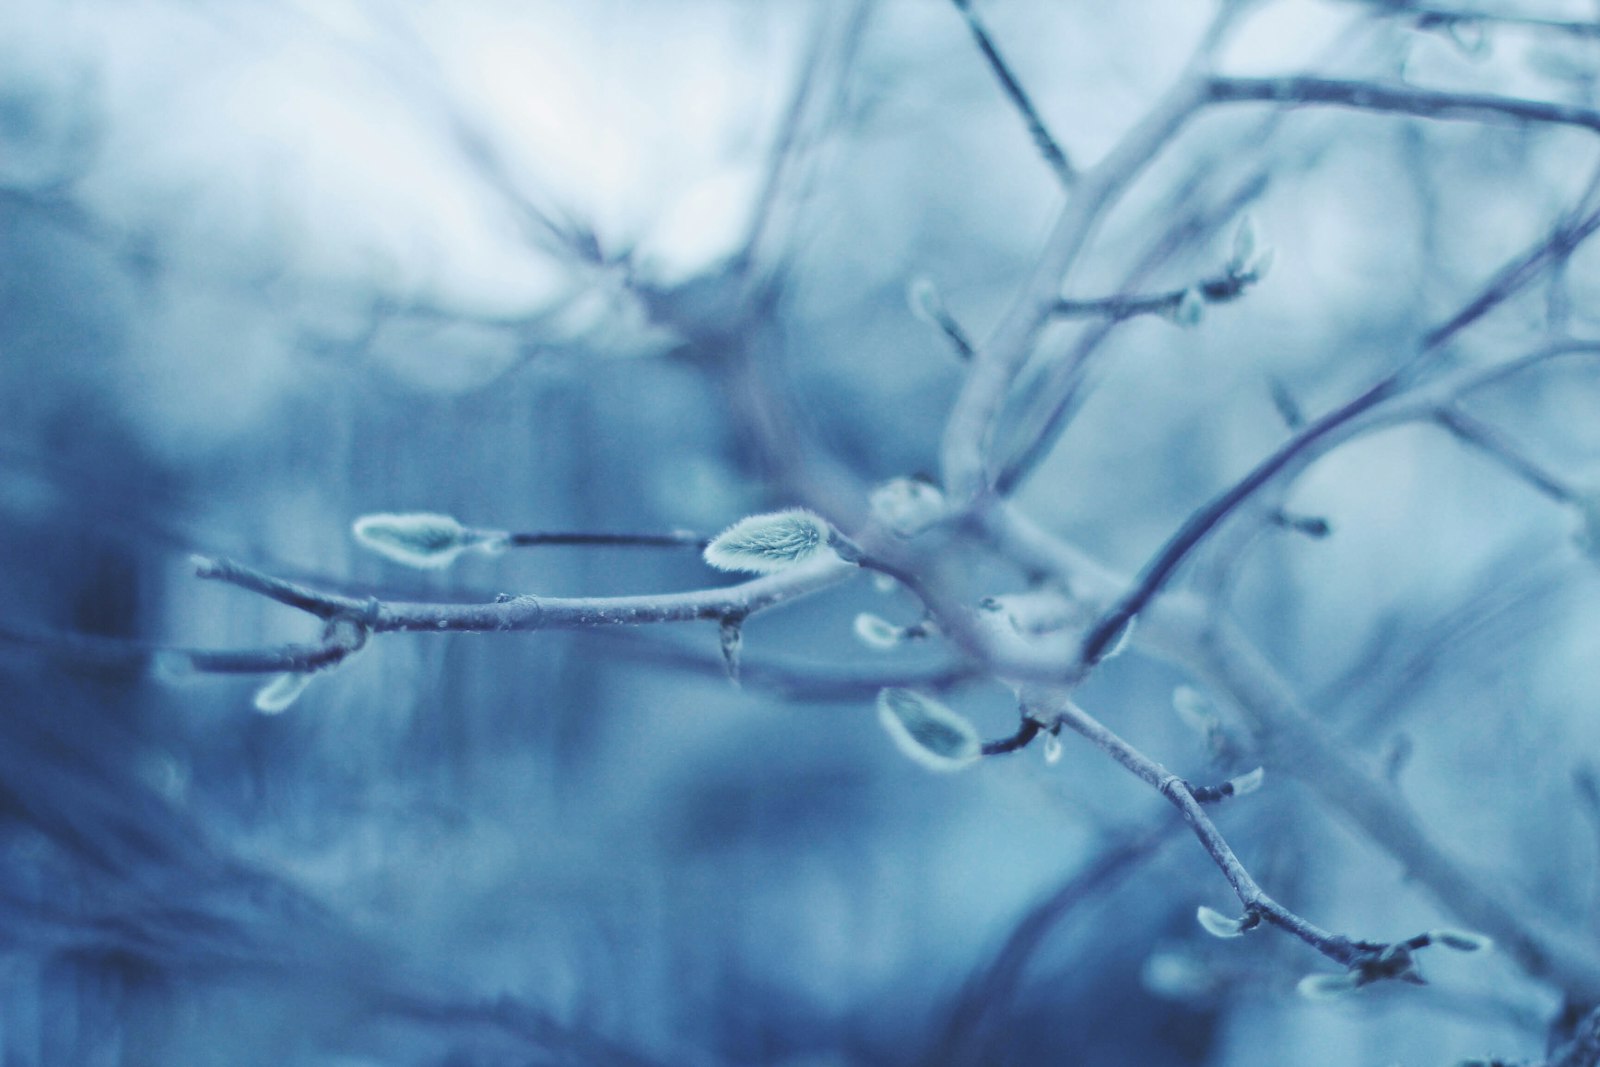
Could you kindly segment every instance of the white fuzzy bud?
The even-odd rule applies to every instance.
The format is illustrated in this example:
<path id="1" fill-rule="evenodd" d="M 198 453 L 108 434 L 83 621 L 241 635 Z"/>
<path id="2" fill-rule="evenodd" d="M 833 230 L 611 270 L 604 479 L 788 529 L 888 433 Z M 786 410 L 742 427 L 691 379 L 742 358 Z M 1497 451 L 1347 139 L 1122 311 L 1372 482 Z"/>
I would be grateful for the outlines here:
<path id="1" fill-rule="evenodd" d="M 869 504 L 873 518 L 899 536 L 909 538 L 931 527 L 944 516 L 946 508 L 944 495 L 939 488 L 921 479 L 900 477 L 886 482 L 874 489 L 870 495 Z"/>
<path id="2" fill-rule="evenodd" d="M 1253 770 L 1235 777 L 1230 782 L 1232 789 L 1232 796 L 1237 797 L 1247 796 L 1259 790 L 1264 780 L 1264 768 L 1258 767 Z"/>
<path id="3" fill-rule="evenodd" d="M 282 712 L 292 705 L 306 689 L 313 677 L 312 671 L 284 672 L 275 676 L 255 692 L 253 703 L 257 711 L 263 714 L 274 715 Z"/>
<path id="4" fill-rule="evenodd" d="M 503 532 L 475 530 L 465 527 L 450 515 L 419 512 L 402 514 L 382 513 L 365 515 L 355 521 L 352 528 L 354 536 L 362 546 L 395 562 L 422 569 L 439 569 L 450 565 L 462 552 L 472 549 L 491 551 L 504 545 L 506 536 Z"/>
<path id="5" fill-rule="evenodd" d="M 969 765 L 981 756 L 982 746 L 975 728 L 967 719 L 936 700 L 905 688 L 886 688 L 879 693 L 878 706 L 880 722 L 903 753 L 927 768 L 938 771 L 953 771 Z"/>
<path id="6" fill-rule="evenodd" d="M 1243 936 L 1247 928 L 1244 920 L 1227 916 L 1207 906 L 1203 905 L 1197 908 L 1196 916 L 1197 920 L 1204 930 L 1213 936 L 1226 939 Z"/>
<path id="7" fill-rule="evenodd" d="M 1043 756 L 1046 764 L 1054 765 L 1060 761 L 1063 755 L 1064 747 L 1059 737 L 1053 733 L 1046 733 L 1043 742 Z"/>
<path id="8" fill-rule="evenodd" d="M 861 642 L 869 647 L 881 650 L 893 649 L 905 640 L 905 630 L 872 613 L 863 612 L 856 616 L 853 626 L 855 634 Z"/>
<path id="9" fill-rule="evenodd" d="M 799 564 L 833 554 L 830 544 L 833 530 L 827 521 L 806 509 L 790 509 L 745 518 L 734 524 L 711 541 L 704 551 L 704 559 L 711 566 L 721 570 L 762 574 L 777 572 Z"/>

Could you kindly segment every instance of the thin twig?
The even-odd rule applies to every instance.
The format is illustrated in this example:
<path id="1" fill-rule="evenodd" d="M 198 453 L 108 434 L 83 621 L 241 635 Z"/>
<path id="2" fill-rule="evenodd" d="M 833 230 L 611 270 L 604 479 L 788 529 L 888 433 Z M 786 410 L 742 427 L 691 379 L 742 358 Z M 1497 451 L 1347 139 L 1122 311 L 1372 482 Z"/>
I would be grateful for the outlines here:
<path id="1" fill-rule="evenodd" d="M 1024 704 L 1033 717 L 1070 728 L 1097 746 L 1154 788 L 1178 810 L 1234 890 L 1245 910 L 1246 922 L 1265 921 L 1282 928 L 1340 965 L 1351 966 L 1367 955 L 1386 946 L 1377 943 L 1359 942 L 1320 928 L 1272 899 L 1254 880 L 1218 830 L 1187 783 L 1138 750 L 1064 696 L 1044 689 L 1030 689 L 1023 693 Z"/>
<path id="2" fill-rule="evenodd" d="M 1577 495 L 1568 485 L 1522 454 L 1512 442 L 1496 428 L 1453 406 L 1443 405 L 1435 411 L 1435 421 L 1458 439 L 1490 457 L 1529 485 L 1558 503 L 1571 504 Z"/>
<path id="3" fill-rule="evenodd" d="M 1134 180 L 1204 102 L 1202 81 L 1186 74 L 1098 165 L 1084 172 L 1045 243 L 1045 247 L 1025 286 L 972 362 L 970 372 L 948 418 L 941 447 L 942 481 L 949 496 L 958 509 L 972 505 L 988 487 L 987 455 L 994 429 L 1016 374 L 1027 359 L 1041 331 L 1052 318 L 1063 281 L 1103 215 L 1128 189 Z"/>
<path id="4" fill-rule="evenodd" d="M 1053 307 L 1052 314 L 1061 318 L 1104 318 L 1116 322 L 1147 314 L 1171 316 L 1192 292 L 1204 304 L 1225 303 L 1239 298 L 1257 279 L 1253 274 L 1230 271 L 1204 280 L 1195 285 L 1152 294 L 1129 294 L 1090 299 L 1059 299 Z"/>
<path id="5" fill-rule="evenodd" d="M 1076 182 L 1078 174 L 1056 139 L 1050 132 L 1027 94 L 996 47 L 991 36 L 973 9 L 971 0 L 951 0 L 961 13 L 982 54 L 1013 105 L 1022 118 L 1035 145 L 1063 187 L 1070 191 Z"/>
<path id="6" fill-rule="evenodd" d="M 1214 77 L 1206 85 L 1207 100 L 1212 103 L 1271 102 L 1294 106 L 1332 106 L 1397 114 L 1426 119 L 1483 121 L 1501 118 L 1540 123 L 1573 126 L 1600 133 L 1600 111 L 1584 107 L 1490 94 L 1445 92 L 1366 80 L 1348 80 L 1303 76 L 1275 78 Z"/>
<path id="7" fill-rule="evenodd" d="M 277 578 L 231 560 L 195 557 L 197 577 L 227 582 L 323 619 L 347 617 L 363 620 L 373 633 L 404 631 L 524 631 L 720 619 L 730 614 L 749 614 L 846 580 L 858 570 L 854 565 L 832 561 L 798 565 L 787 571 L 722 588 L 649 596 L 574 598 L 516 596 L 492 603 L 458 604 L 363 600 L 329 593 Z"/>
<path id="8" fill-rule="evenodd" d="M 1081 645 L 1078 660 L 1084 670 L 1099 662 L 1131 619 L 1135 618 L 1165 586 L 1180 565 L 1220 523 L 1281 471 L 1312 452 L 1313 448 L 1400 390 L 1400 377 L 1391 374 L 1330 414 L 1316 420 L 1252 470 L 1242 480 L 1191 515 L 1142 572 L 1137 584 L 1088 631 Z"/>
<path id="9" fill-rule="evenodd" d="M 1041 388 L 1028 391 L 1054 400 L 1038 407 L 1044 413 L 1031 419 L 1014 437 L 1023 443 L 995 475 L 995 493 L 1007 497 L 1052 449 L 1081 402 L 1089 359 L 1111 333 L 1118 319 L 1103 319 L 1086 329 L 1073 350 L 1046 371 Z M 1266 173 L 1259 169 L 1234 185 L 1217 204 L 1182 217 L 1156 242 L 1124 279 L 1125 290 L 1135 285 L 1191 241 L 1209 233 L 1259 196 L 1266 186 Z M 1190 199 L 1192 183 L 1186 183 L 1174 201 Z"/>
<path id="10" fill-rule="evenodd" d="M 1600 37 L 1600 22 L 1557 19 L 1506 12 L 1464 10 L 1401 0 L 1356 0 L 1363 5 L 1374 9 L 1374 13 L 1391 17 L 1414 19 L 1418 30 L 1450 29 L 1460 25 L 1500 25 L 1540 31 L 1549 31 L 1577 37 Z"/>
<path id="11" fill-rule="evenodd" d="M 1239 712 L 1251 734 L 1254 751 L 1270 771 L 1302 780 L 1331 807 L 1357 824 L 1376 845 L 1395 858 L 1416 882 L 1428 889 L 1463 922 L 1490 936 L 1532 976 L 1552 981 L 1573 997 L 1600 1002 L 1600 955 L 1589 949 L 1587 940 L 1508 888 L 1486 886 L 1486 877 L 1465 867 L 1430 838 L 1392 787 L 1371 776 L 1300 701 L 1290 686 L 1252 643 L 1216 606 L 1188 592 L 1171 594 L 1153 606 L 1140 628 L 1141 647 L 1198 677 Z M 1001 553 L 1026 570 L 1047 575 L 1090 603 L 1109 600 L 1126 582 L 1087 553 L 1033 525 L 1006 504 L 986 509 L 984 530 Z"/>
<path id="12" fill-rule="evenodd" d="M 598 546 L 674 548 L 683 547 L 703 549 L 710 541 L 691 531 L 675 531 L 665 534 L 587 533 L 579 532 L 514 532 L 506 535 L 505 544 L 510 547 L 556 546 Z"/>

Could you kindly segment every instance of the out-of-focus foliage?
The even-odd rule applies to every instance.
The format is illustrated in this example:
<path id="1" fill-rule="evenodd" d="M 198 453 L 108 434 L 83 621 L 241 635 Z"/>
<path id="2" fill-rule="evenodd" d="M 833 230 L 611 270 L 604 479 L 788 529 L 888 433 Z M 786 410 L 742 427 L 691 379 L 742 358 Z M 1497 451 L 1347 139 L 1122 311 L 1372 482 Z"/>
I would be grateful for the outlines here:
<path id="1" fill-rule="evenodd" d="M 950 4 L 926 0 L 497 2 L 0 0 L 0 630 L 0 1057 L 8 1064 L 323 1064 L 729 1063 L 1440 1064 L 1487 1052 L 1537 1055 L 1554 997 L 1494 956 L 1428 958 L 1428 988 L 1374 988 L 1325 1006 L 1293 994 L 1315 958 L 1286 937 L 1213 940 L 1193 920 L 1201 905 L 1234 913 L 1225 884 L 1190 840 L 1130 847 L 1161 799 L 1071 737 L 1058 764 L 1026 753 L 930 776 L 884 738 L 870 686 L 843 684 L 884 664 L 935 662 L 934 641 L 858 639 L 920 622 L 912 601 L 862 582 L 753 619 L 743 628 L 743 689 L 727 683 L 714 620 L 671 630 L 385 637 L 266 717 L 251 702 L 265 678 L 181 675 L 125 643 L 243 648 L 316 637 L 304 617 L 191 576 L 189 553 L 225 554 L 351 592 L 416 600 L 666 592 L 724 582 L 693 553 L 569 548 L 461 556 L 448 571 L 414 571 L 359 549 L 348 531 L 361 514 L 439 512 L 489 530 L 720 530 L 742 516 L 805 504 L 842 523 L 869 514 L 869 487 L 929 470 L 964 366 L 904 299 L 912 279 L 931 278 L 942 306 L 980 338 L 1018 288 L 1063 197 Z M 1186 238 L 1142 283 L 1182 288 L 1225 267 L 1245 207 L 1277 253 L 1271 276 L 1185 329 L 1154 315 L 1117 326 L 1063 438 L 1017 493 L 1020 507 L 1128 571 L 1287 434 L 1274 390 L 1316 415 L 1371 381 L 1578 199 L 1600 156 L 1584 131 L 1233 107 L 1183 131 L 1100 231 L 1067 293 L 1106 295 L 1172 226 Z M 1196 567 L 1333 729 L 1384 765 L 1440 843 L 1580 925 L 1595 919 L 1598 573 L 1572 542 L 1581 522 L 1430 426 L 1366 437 L 1318 462 L 1275 507 L 1327 520 L 1331 535 L 1220 542 Z M 1444 34 L 1353 0 L 1271 0 L 1251 16 L 1221 62 L 1237 74 L 1328 72 L 1595 105 L 1595 40 L 1492 23 Z M 1195 0 L 979 5 L 1045 120 L 1076 160 L 1100 157 L 1179 72 L 1212 11 Z M 1402 871 L 1292 785 L 1271 778 L 1219 817 L 1264 885 L 1328 927 L 1382 939 L 1450 923 Z M 1600 484 L 1600 379 L 1577 361 L 1505 383 L 1478 410 L 1579 486 Z M 1135 647 L 1086 686 L 1084 704 L 1179 773 L 1206 782 L 1234 775 L 1222 726 L 1198 734 L 1168 709 L 1179 677 Z M 1594 245 L 1460 341 L 1462 363 L 1508 358 L 1552 328 L 1593 336 L 1600 271 Z M 944 697 L 987 738 L 1015 729 L 1012 695 L 975 687 Z M 1092 323 L 1051 329 L 1033 374 L 1078 341 Z M 1595 18 L 1591 6 L 1507 3 L 1550 18 Z M 1090 890 L 1039 904 L 1112 856 Z M 1026 594 L 1022 577 L 996 574 L 994 595 Z"/>

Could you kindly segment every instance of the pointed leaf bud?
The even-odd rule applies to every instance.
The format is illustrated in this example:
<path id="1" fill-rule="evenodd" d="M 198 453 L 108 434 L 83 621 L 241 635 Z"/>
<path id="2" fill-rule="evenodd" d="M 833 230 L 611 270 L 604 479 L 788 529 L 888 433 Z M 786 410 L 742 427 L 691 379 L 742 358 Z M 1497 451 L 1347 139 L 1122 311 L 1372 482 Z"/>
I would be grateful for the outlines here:
<path id="1" fill-rule="evenodd" d="M 464 551 L 469 549 L 492 550 L 504 544 L 507 535 L 498 531 L 484 531 L 467 528 L 449 515 L 419 512 L 399 514 L 383 513 L 365 515 L 355 521 L 352 528 L 354 536 L 362 546 L 398 563 L 424 569 L 438 569 L 448 566 Z"/>
<path id="2" fill-rule="evenodd" d="M 1249 927 L 1245 919 L 1229 917 L 1207 906 L 1203 905 L 1197 908 L 1196 919 L 1205 931 L 1213 936 L 1226 939 L 1242 936 Z"/>
<path id="3" fill-rule="evenodd" d="M 252 701 L 258 712 L 270 715 L 281 713 L 293 704 L 306 689 L 313 677 L 313 673 L 308 671 L 279 673 L 258 689 Z"/>
<path id="4" fill-rule="evenodd" d="M 762 574 L 778 572 L 798 564 L 833 554 L 830 543 L 833 533 L 831 525 L 819 516 L 805 509 L 790 509 L 745 518 L 734 524 L 711 541 L 704 551 L 704 560 L 716 569 Z"/>
<path id="5" fill-rule="evenodd" d="M 854 631 L 858 639 L 864 644 L 875 649 L 886 650 L 893 648 L 902 643 L 906 636 L 904 630 L 875 614 L 864 612 L 857 615 L 854 621 Z"/>
<path id="6" fill-rule="evenodd" d="M 1246 796 L 1259 790 L 1264 780 L 1264 768 L 1258 767 L 1251 771 L 1231 779 L 1229 783 L 1232 787 L 1232 796 L 1237 797 Z"/>
<path id="7" fill-rule="evenodd" d="M 1231 254 L 1226 268 L 1229 275 L 1237 279 L 1257 281 L 1266 276 L 1273 260 L 1274 250 L 1261 240 L 1259 228 L 1253 215 L 1246 214 L 1241 219 L 1234 233 Z"/>
<path id="8" fill-rule="evenodd" d="M 1461 952 L 1475 952 L 1492 948 L 1494 943 L 1491 938 L 1475 932 L 1450 929 L 1429 930 L 1428 935 L 1431 941 Z"/>
<path id="9" fill-rule="evenodd" d="M 878 702 L 880 722 L 903 753 L 930 769 L 940 771 L 958 770 L 981 757 L 982 745 L 975 728 L 967 719 L 934 699 L 904 688 L 886 688 L 879 693 Z"/>
<path id="10" fill-rule="evenodd" d="M 1204 299 L 1198 289 L 1192 287 L 1185 290 L 1175 305 L 1165 312 L 1167 319 L 1182 327 L 1191 327 L 1197 325 L 1203 317 Z"/>

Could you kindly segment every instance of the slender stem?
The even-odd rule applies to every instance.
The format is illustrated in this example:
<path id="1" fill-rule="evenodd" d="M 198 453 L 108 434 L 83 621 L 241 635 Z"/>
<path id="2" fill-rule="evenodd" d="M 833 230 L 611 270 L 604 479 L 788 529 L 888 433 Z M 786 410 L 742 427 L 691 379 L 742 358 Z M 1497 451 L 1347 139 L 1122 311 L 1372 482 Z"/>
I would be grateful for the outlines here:
<path id="1" fill-rule="evenodd" d="M 996 422 L 1015 377 L 1053 313 L 1063 281 L 1106 210 L 1125 193 L 1136 177 L 1203 103 L 1203 82 L 1187 74 L 1123 139 L 1100 163 L 1083 175 L 1056 222 L 1027 283 L 972 362 L 970 372 L 948 418 L 941 448 L 941 465 L 946 492 L 957 507 L 969 507 L 988 489 L 987 455 Z"/>
<path id="2" fill-rule="evenodd" d="M 1087 632 L 1079 651 L 1079 664 L 1085 669 L 1099 662 L 1128 623 L 1140 613 L 1163 588 L 1180 565 L 1222 521 L 1276 475 L 1298 459 L 1311 455 L 1315 446 L 1397 392 L 1401 384 L 1398 376 L 1391 374 L 1343 406 L 1311 424 L 1257 466 L 1239 482 L 1193 514 L 1168 541 L 1142 573 L 1136 585 Z"/>
<path id="3" fill-rule="evenodd" d="M 507 535 L 506 544 L 512 547 L 555 546 L 567 545 L 578 546 L 658 547 L 665 548 L 686 547 L 702 549 L 709 543 L 707 539 L 689 531 L 675 531 L 665 534 L 587 533 L 577 532 L 520 532 Z"/>
<path id="4" fill-rule="evenodd" d="M 1206 304 L 1224 303 L 1238 298 L 1257 278 L 1252 274 L 1236 274 L 1230 271 L 1191 286 L 1150 294 L 1129 294 L 1090 299 L 1060 299 L 1053 305 L 1052 314 L 1060 318 L 1104 318 L 1119 322 L 1142 314 L 1170 314 L 1176 310 L 1188 294 L 1193 292 Z"/>
<path id="5" fill-rule="evenodd" d="M 1545 30 L 1577 37 L 1600 37 L 1600 22 L 1554 19 L 1508 12 L 1469 11 L 1403 0 L 1357 0 L 1362 4 L 1373 9 L 1375 14 L 1413 19 L 1420 30 L 1447 29 L 1459 25 L 1503 25 L 1535 30 Z"/>
<path id="6" fill-rule="evenodd" d="M 1357 758 L 1302 705 L 1288 684 L 1231 621 L 1195 612 L 1195 617 L 1168 630 L 1167 645 L 1188 668 L 1203 678 L 1241 714 L 1267 766 L 1304 782 L 1327 804 L 1360 827 L 1372 841 L 1403 865 L 1407 877 L 1426 887 L 1463 922 L 1488 935 L 1533 977 L 1548 978 L 1574 997 L 1600 1001 L 1600 959 L 1586 940 L 1507 887 L 1489 886 L 1487 877 L 1462 865 L 1431 838 L 1393 788 L 1365 771 Z"/>
<path id="7" fill-rule="evenodd" d="M 1042 724 L 1030 716 L 1024 716 L 1015 734 L 1005 738 L 987 742 L 982 745 L 982 755 L 989 756 L 1014 752 L 1026 747 L 1037 737 L 1043 728 Z"/>
<path id="8" fill-rule="evenodd" d="M 1212 103 L 1273 102 L 1293 106 L 1332 106 L 1413 116 L 1427 119 L 1481 121 L 1502 118 L 1561 125 L 1570 125 L 1600 133 L 1600 111 L 1577 106 L 1489 94 L 1443 92 L 1363 80 L 1345 80 L 1306 76 L 1275 78 L 1214 77 L 1206 85 L 1207 100 Z"/>
<path id="9" fill-rule="evenodd" d="M 1063 187 L 1070 190 L 1077 181 L 1078 174 L 1057 141 L 1047 128 L 1037 110 L 995 45 L 991 36 L 973 9 L 970 0 L 951 0 L 963 16 L 982 54 L 1013 105 L 1022 118 L 1035 145 Z"/>
<path id="10" fill-rule="evenodd" d="M 271 648 L 226 650 L 159 645 L 126 638 L 84 634 L 32 633 L 0 627 L 0 644 L 26 649 L 52 658 L 114 670 L 145 671 L 150 669 L 225 674 L 296 672 L 318 670 L 335 665 L 359 648 L 359 641 L 346 634 L 335 634 L 319 644 L 287 644 Z"/>
<path id="11" fill-rule="evenodd" d="M 1021 443 L 995 476 L 995 493 L 1008 497 L 1055 445 L 1084 396 L 1085 368 L 1096 349 L 1109 337 L 1118 319 L 1106 318 L 1086 328 L 1072 351 L 1063 356 L 1049 369 L 1038 392 L 1047 400 L 1034 408 L 1038 412 L 1012 439 Z M 1189 242 L 1207 234 L 1224 220 L 1235 216 L 1243 206 L 1260 195 L 1266 184 L 1265 170 L 1258 169 L 1234 186 L 1218 203 L 1180 217 L 1125 277 L 1124 286 L 1131 288 Z M 1192 182 L 1167 206 L 1175 213 L 1192 197 Z"/>
<path id="12" fill-rule="evenodd" d="M 1496 428 L 1453 406 L 1440 406 L 1435 413 L 1435 421 L 1461 441 L 1484 453 L 1541 493 L 1560 503 L 1566 504 L 1574 502 L 1575 494 L 1571 488 L 1524 455 Z"/>
<path id="13" fill-rule="evenodd" d="M 518 596 L 491 603 L 459 604 L 362 600 L 322 591 L 275 577 L 231 560 L 196 558 L 197 576 L 227 582 L 323 619 L 346 617 L 359 620 L 373 633 L 404 631 L 533 631 L 721 619 L 732 614 L 746 615 L 841 582 L 859 571 L 853 564 L 831 561 L 799 565 L 787 571 L 722 588 L 647 596 L 572 598 Z"/>
<path id="14" fill-rule="evenodd" d="M 1156 790 L 1178 810 L 1237 895 L 1248 916 L 1255 916 L 1282 928 L 1341 965 L 1350 966 L 1375 946 L 1326 931 L 1276 902 L 1254 880 L 1204 810 L 1187 783 L 1138 750 L 1064 696 L 1041 688 L 1025 691 L 1023 699 L 1032 716 L 1062 724 L 1086 738 Z"/>
<path id="15" fill-rule="evenodd" d="M 1140 628 L 1141 648 L 1195 675 L 1241 714 L 1258 756 L 1271 772 L 1299 779 L 1403 866 L 1409 878 L 1428 889 L 1463 922 L 1490 936 L 1533 977 L 1551 980 L 1572 998 L 1600 1001 L 1600 955 L 1589 947 L 1591 941 L 1545 913 L 1540 906 L 1463 865 L 1431 839 L 1393 787 L 1368 773 L 1354 754 L 1315 719 L 1278 672 L 1217 606 L 1188 591 L 1168 595 L 1148 612 Z M 1027 521 L 1008 505 L 989 508 L 985 530 L 1002 553 L 1029 571 L 1044 573 L 1089 602 L 1106 599 L 1125 582 L 1094 558 Z"/>

